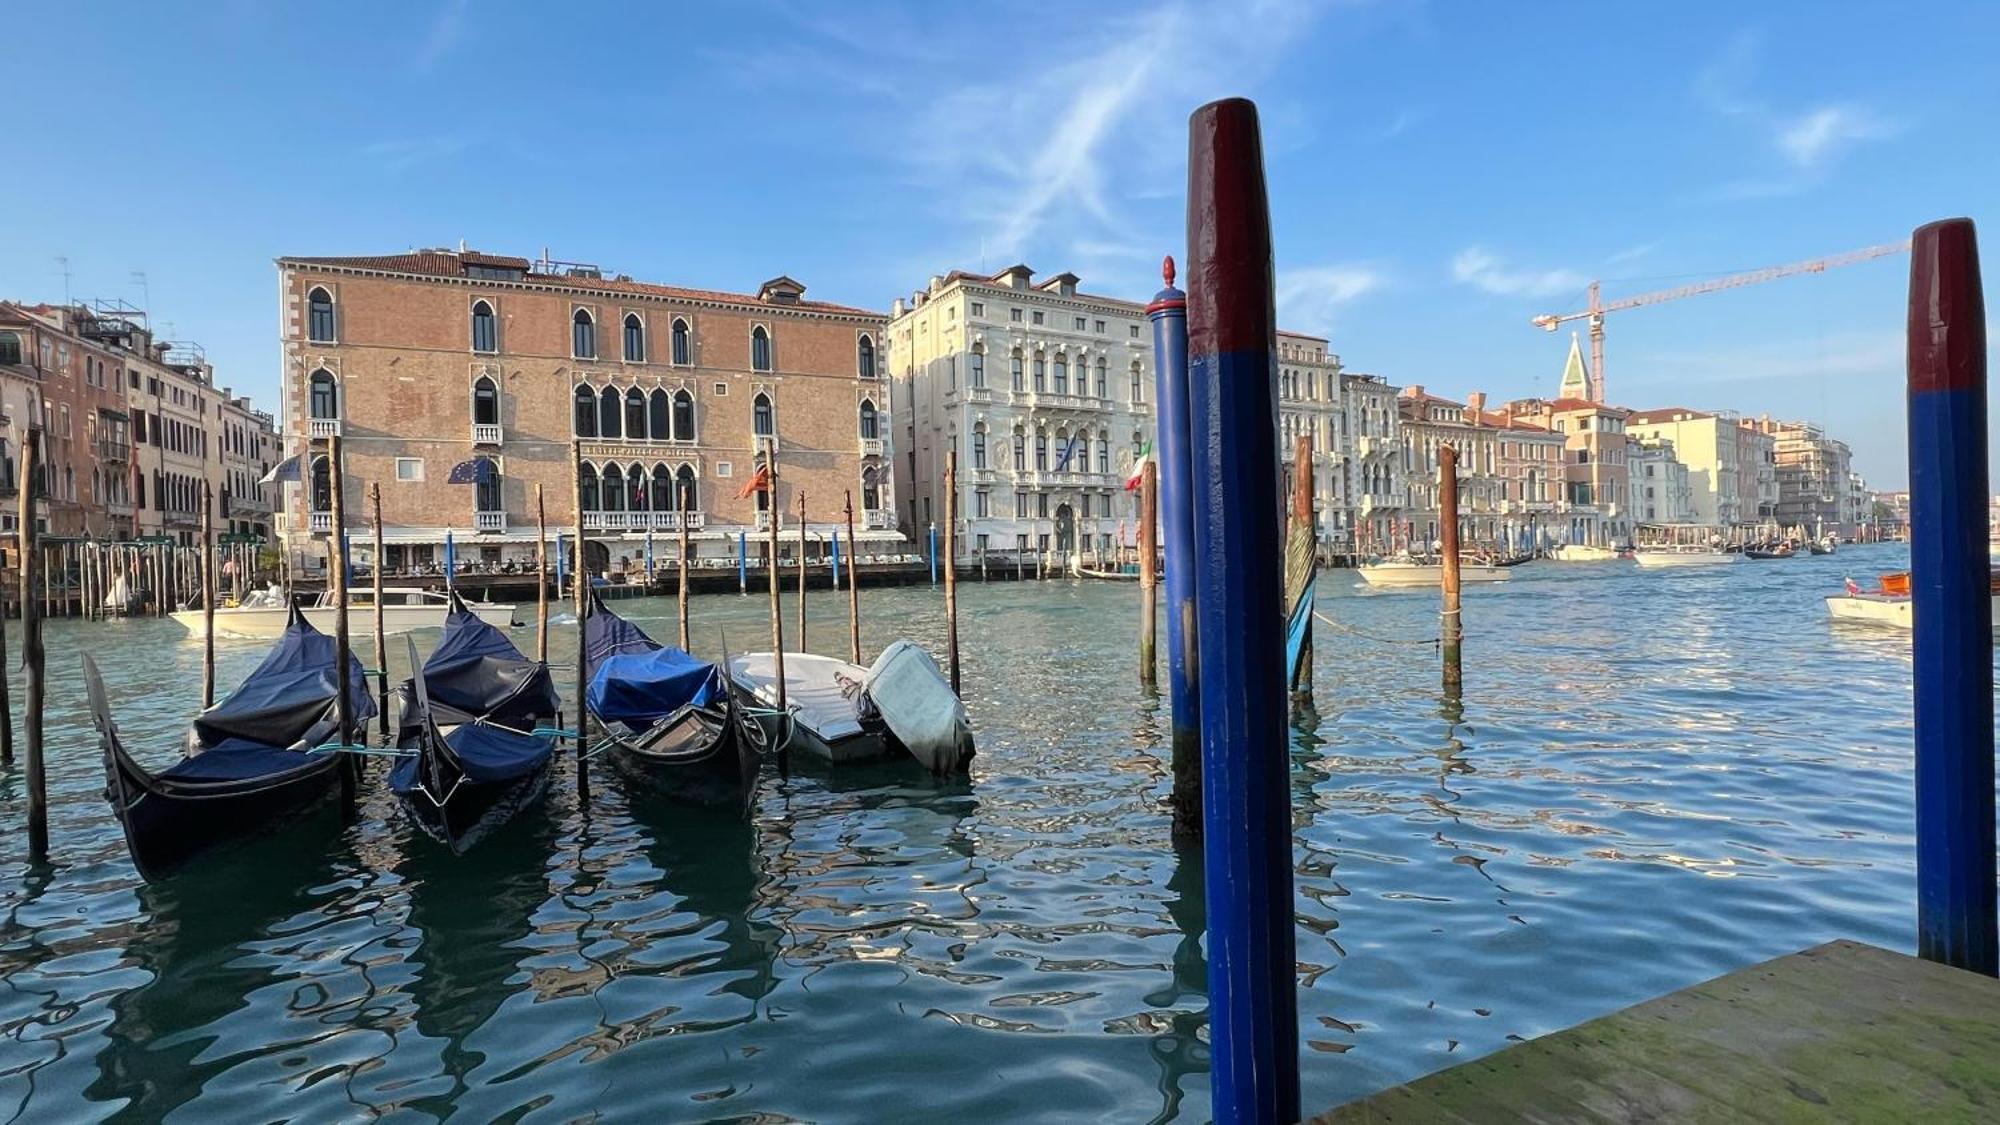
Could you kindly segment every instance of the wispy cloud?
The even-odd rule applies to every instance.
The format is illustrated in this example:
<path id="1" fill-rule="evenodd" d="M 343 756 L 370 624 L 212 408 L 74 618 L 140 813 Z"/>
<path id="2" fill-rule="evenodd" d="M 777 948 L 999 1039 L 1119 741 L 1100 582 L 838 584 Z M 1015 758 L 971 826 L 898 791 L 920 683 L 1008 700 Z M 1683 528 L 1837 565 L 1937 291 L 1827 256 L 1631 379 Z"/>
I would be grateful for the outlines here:
<path id="1" fill-rule="evenodd" d="M 1661 241 L 1651 241 L 1620 250 L 1606 257 L 1603 262 L 1607 266 L 1615 266 L 1629 263 L 1649 255 L 1660 247 Z"/>
<path id="2" fill-rule="evenodd" d="M 1695 100 L 1718 115 L 1748 123 L 1776 170 L 1727 182 L 1710 194 L 1723 199 L 1771 198 L 1797 194 L 1821 183 L 1843 153 L 1862 143 L 1894 138 L 1903 126 L 1865 105 L 1851 102 L 1809 105 L 1803 108 L 1780 108 L 1752 93 L 1762 45 L 1755 33 L 1736 34 L 1696 75 L 1692 87 Z"/>
<path id="3" fill-rule="evenodd" d="M 1776 137 L 1776 145 L 1796 166 L 1809 169 L 1818 167 L 1845 147 L 1857 142 L 1886 138 L 1894 135 L 1896 130 L 1892 125 L 1865 108 L 1835 105 L 1813 110 L 1787 124 L 1780 124 Z"/>
<path id="4" fill-rule="evenodd" d="M 373 142 L 362 147 L 359 154 L 365 159 L 373 162 L 383 171 L 398 173 L 425 164 L 449 159 L 470 147 L 467 138 L 452 136 L 434 136 L 425 138 L 392 139 Z"/>
<path id="5" fill-rule="evenodd" d="M 1570 293 L 1587 286 L 1590 279 L 1581 272 L 1566 268 L 1532 269 L 1509 268 L 1498 256 L 1480 246 L 1471 246 L 1460 252 L 1452 262 L 1451 271 L 1454 280 L 1492 294 L 1506 296 L 1552 296 Z"/>
<path id="6" fill-rule="evenodd" d="M 1330 334 L 1339 307 L 1386 285 L 1386 276 L 1374 267 L 1356 264 L 1334 264 L 1279 270 L 1276 286 L 1276 306 L 1280 323 L 1290 329 Z"/>
<path id="7" fill-rule="evenodd" d="M 455 49 L 463 39 L 467 26 L 469 0 L 444 0 L 430 23 L 426 32 L 418 44 L 412 63 L 418 71 L 428 71 Z"/>
<path id="8" fill-rule="evenodd" d="M 1392 139 L 1401 135 L 1417 125 L 1424 117 L 1423 111 L 1409 106 L 1400 110 L 1379 134 L 1379 139 L 1384 140 Z"/>

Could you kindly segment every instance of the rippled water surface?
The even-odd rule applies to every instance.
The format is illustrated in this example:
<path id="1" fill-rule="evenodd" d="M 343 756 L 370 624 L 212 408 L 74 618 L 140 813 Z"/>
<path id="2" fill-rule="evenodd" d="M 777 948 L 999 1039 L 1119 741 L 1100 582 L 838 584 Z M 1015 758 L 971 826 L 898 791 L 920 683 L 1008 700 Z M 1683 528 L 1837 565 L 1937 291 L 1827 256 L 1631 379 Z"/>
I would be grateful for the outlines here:
<path id="1" fill-rule="evenodd" d="M 1174 853 L 1164 813 L 1166 713 L 1135 687 L 1136 589 L 1119 583 L 1029 582 L 962 586 L 964 679 L 980 745 L 971 783 L 944 784 L 896 767 L 765 780 L 749 821 L 632 800 L 601 770 L 586 808 L 566 775 L 548 802 L 457 859 L 406 826 L 376 771 L 355 824 L 330 809 L 188 876 L 150 887 L 137 881 L 109 808 L 74 658 L 85 647 L 103 663 L 127 737 L 163 764 L 198 699 L 200 650 L 167 621 L 49 625 L 53 865 L 26 863 L 19 769 L 0 775 L 0 1121 L 457 1119 L 461 1120 L 1202 1121 L 1207 1110 L 1200 859 Z M 1324 578 L 1316 714 L 1296 724 L 1291 747 L 1305 1104 L 1318 1109 L 1780 953 L 1840 935 L 1909 949 L 1913 927 L 1909 658 L 1905 636 L 1830 626 L 1818 598 L 1855 577 L 1904 564 L 1897 547 L 1697 571 L 1647 574 L 1624 564 L 1531 564 L 1506 588 L 1469 590 L 1464 697 L 1442 698 L 1434 648 L 1403 642 L 1435 635 L 1435 597 L 1359 593 L 1345 571 Z M 941 650 L 942 598 L 917 588 L 863 592 L 869 653 L 900 632 Z M 764 602 L 721 594 L 695 600 L 697 649 L 766 647 Z M 845 599 L 810 597 L 812 649 L 845 651 Z M 671 601 L 618 603 L 658 635 L 672 636 Z M 255 664 L 260 647 L 230 641 L 218 650 L 225 684 Z"/>

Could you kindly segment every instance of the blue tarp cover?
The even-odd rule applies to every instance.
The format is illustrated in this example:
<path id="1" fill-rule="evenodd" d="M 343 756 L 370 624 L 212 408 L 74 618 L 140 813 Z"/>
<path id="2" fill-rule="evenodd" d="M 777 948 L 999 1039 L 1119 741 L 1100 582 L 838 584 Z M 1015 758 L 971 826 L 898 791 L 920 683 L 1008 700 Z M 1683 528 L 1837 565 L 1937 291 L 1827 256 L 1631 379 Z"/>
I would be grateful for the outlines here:
<path id="1" fill-rule="evenodd" d="M 466 780 L 475 783 L 503 782 L 526 776 L 543 767 L 554 753 L 555 739 L 515 734 L 485 725 L 467 724 L 456 728 L 444 737 Z M 405 795 L 413 792 L 419 778 L 421 758 L 413 756 L 400 759 L 391 773 L 390 782 L 393 792 Z"/>
<path id="2" fill-rule="evenodd" d="M 440 643 L 424 662 L 425 687 L 432 704 L 519 729 L 531 729 L 541 720 L 552 718 L 561 706 L 548 668 L 527 659 L 503 632 L 480 619 L 455 598 Z"/>
<path id="3" fill-rule="evenodd" d="M 585 627 L 585 652 L 591 664 L 595 666 L 615 655 L 652 652 L 662 647 L 639 628 L 612 612 L 593 594 L 592 608 Z"/>
<path id="4" fill-rule="evenodd" d="M 597 664 L 587 690 L 587 704 L 601 720 L 647 726 L 688 704 L 707 705 L 719 699 L 724 688 L 718 668 L 677 648 L 666 647 L 647 652 L 613 656 Z"/>
<path id="5" fill-rule="evenodd" d="M 232 742 L 282 747 L 294 744 L 335 713 L 336 692 L 335 640 L 318 632 L 295 610 L 285 633 L 260 665 L 223 701 L 198 715 L 193 722 L 194 744 L 203 751 Z M 377 713 L 363 666 L 349 651 L 349 696 L 352 720 L 359 726 Z"/>
<path id="6" fill-rule="evenodd" d="M 246 780 L 280 774 L 305 767 L 319 761 L 319 757 L 297 751 L 258 745 L 238 740 L 230 740 L 225 745 L 210 748 L 191 758 L 185 758 L 159 773 L 158 777 L 171 780 L 208 782 L 213 781 Z"/>

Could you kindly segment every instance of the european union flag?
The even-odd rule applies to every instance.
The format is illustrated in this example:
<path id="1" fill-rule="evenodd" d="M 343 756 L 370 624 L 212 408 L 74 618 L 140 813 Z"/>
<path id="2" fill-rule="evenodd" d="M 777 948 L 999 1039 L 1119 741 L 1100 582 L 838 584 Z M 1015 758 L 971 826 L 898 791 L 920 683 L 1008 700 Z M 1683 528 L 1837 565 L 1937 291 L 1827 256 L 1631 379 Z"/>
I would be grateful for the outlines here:
<path id="1" fill-rule="evenodd" d="M 448 484 L 478 484 L 487 483 L 494 479 L 496 468 L 491 459 L 481 457 L 457 463 L 451 468 L 447 480 Z"/>

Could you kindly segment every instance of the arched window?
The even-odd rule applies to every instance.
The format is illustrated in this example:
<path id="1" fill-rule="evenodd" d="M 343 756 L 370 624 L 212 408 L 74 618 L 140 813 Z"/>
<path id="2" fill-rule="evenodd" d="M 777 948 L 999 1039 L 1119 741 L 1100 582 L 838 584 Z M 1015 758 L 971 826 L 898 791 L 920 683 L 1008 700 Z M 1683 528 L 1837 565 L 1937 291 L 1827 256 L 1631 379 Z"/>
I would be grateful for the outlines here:
<path id="1" fill-rule="evenodd" d="M 475 424 L 486 425 L 499 425 L 499 406 L 497 388 L 490 377 L 482 375 L 475 381 L 473 389 L 473 420 Z"/>
<path id="2" fill-rule="evenodd" d="M 326 512 L 331 510 L 331 494 L 329 461 L 325 456 L 314 457 L 312 462 L 310 487 L 312 510 L 316 512 Z M 159 481 L 156 474 L 156 492 L 158 491 Z"/>
<path id="3" fill-rule="evenodd" d="M 642 440 L 647 437 L 647 407 L 645 394 L 635 387 L 628 389 L 625 395 L 625 432 L 629 439 Z"/>
<path id="4" fill-rule="evenodd" d="M 767 394 L 759 393 L 755 398 L 753 404 L 753 431 L 756 436 L 766 437 L 775 436 L 775 425 L 773 405 Z"/>
<path id="5" fill-rule="evenodd" d="M 1097 464 L 1097 473 L 1105 474 L 1110 472 L 1110 450 L 1111 446 L 1108 431 L 1102 429 L 1098 430 Z"/>
<path id="6" fill-rule="evenodd" d="M 606 438 L 619 438 L 622 434 L 622 409 L 623 397 L 617 389 L 612 387 L 606 387 L 600 392 L 599 413 L 599 436 Z"/>
<path id="7" fill-rule="evenodd" d="M 662 388 L 656 388 L 650 394 L 648 400 L 648 431 L 652 439 L 657 441 L 666 440 L 673 436 L 671 426 L 671 401 L 667 392 Z"/>
<path id="8" fill-rule="evenodd" d="M 676 474 L 678 508 L 684 512 L 700 511 L 699 488 L 692 465 L 682 464 Z"/>
<path id="9" fill-rule="evenodd" d="M 580 466 L 579 489 L 583 511 L 601 511 L 600 499 L 599 476 L 594 466 L 585 463 Z"/>
<path id="10" fill-rule="evenodd" d="M 1025 458 L 1026 443 L 1024 429 L 1020 426 L 1016 426 L 1013 431 L 1013 467 L 1016 472 L 1024 471 L 1026 467 Z"/>
<path id="11" fill-rule="evenodd" d="M 651 472 L 651 506 L 653 511 L 673 511 L 679 508 L 674 492 L 672 473 L 664 463 L 656 463 Z"/>
<path id="12" fill-rule="evenodd" d="M 1101 399 L 1107 397 L 1108 379 L 1108 363 L 1104 357 L 1099 357 L 1096 363 L 1095 372 L 1095 396 Z"/>
<path id="13" fill-rule="evenodd" d="M 673 320 L 671 331 L 671 362 L 678 366 L 687 366 L 691 364 L 691 337 L 690 326 L 686 320 L 678 317 Z"/>
<path id="14" fill-rule="evenodd" d="M 1057 353 L 1054 358 L 1053 389 L 1056 394 L 1068 394 L 1068 372 L 1069 368 L 1067 358 L 1063 353 Z"/>
<path id="15" fill-rule="evenodd" d="M 648 510 L 648 477 L 645 468 L 637 462 L 629 467 L 627 475 L 628 510 L 638 512 Z"/>
<path id="16" fill-rule="evenodd" d="M 1129 401 L 1135 404 L 1143 402 L 1141 367 L 1140 363 L 1135 360 L 1130 366 L 1130 374 Z"/>
<path id="17" fill-rule="evenodd" d="M 974 347 L 969 359 L 969 386 L 974 389 L 983 389 L 986 385 L 984 367 L 985 352 L 983 345 Z"/>
<path id="18" fill-rule="evenodd" d="M 475 477 L 475 488 L 476 510 L 480 512 L 503 512 L 501 477 L 498 464 L 491 457 L 479 457 L 484 464 Z"/>
<path id="19" fill-rule="evenodd" d="M 881 504 L 877 469 L 872 465 L 865 468 L 862 475 L 863 508 L 868 511 L 880 510 Z"/>
<path id="20" fill-rule="evenodd" d="M 1038 472 L 1048 470 L 1048 436 L 1046 431 L 1038 429 L 1035 435 L 1035 468 Z"/>
<path id="21" fill-rule="evenodd" d="M 1047 362 L 1045 356 L 1038 352 L 1033 361 L 1033 383 L 1035 393 L 1041 393 L 1047 391 Z"/>
<path id="22" fill-rule="evenodd" d="M 579 384 L 575 389 L 573 398 L 574 404 L 573 428 L 577 437 L 594 437 L 598 435 L 597 418 L 597 395 L 588 385 Z"/>
<path id="23" fill-rule="evenodd" d="M 309 341 L 316 343 L 334 343 L 336 339 L 334 303 L 329 293 L 324 287 L 314 287 L 308 296 Z"/>
<path id="24" fill-rule="evenodd" d="M 1144 446 L 1143 437 L 1141 431 L 1135 430 L 1132 435 L 1132 448 L 1135 458 L 1136 458 Z"/>
<path id="25" fill-rule="evenodd" d="M 309 408 L 311 418 L 322 420 L 339 419 L 337 383 L 333 376 L 323 368 L 314 371 L 309 380 Z"/>
<path id="26" fill-rule="evenodd" d="M 472 307 L 471 320 L 471 346 L 473 351 L 483 353 L 497 353 L 497 319 L 490 303 L 483 299 L 475 302 Z"/>
<path id="27" fill-rule="evenodd" d="M 683 388 L 676 392 L 673 398 L 672 437 L 679 441 L 696 441 L 696 422 L 695 405 L 693 397 L 687 389 Z"/>
<path id="28" fill-rule="evenodd" d="M 857 349 L 857 369 L 859 377 L 865 379 L 872 379 L 876 378 L 875 349 L 871 336 L 864 334 L 859 337 Z"/>
<path id="29" fill-rule="evenodd" d="M 751 340 L 752 369 L 762 372 L 772 371 L 772 354 L 770 333 L 760 325 L 753 329 Z"/>
<path id="30" fill-rule="evenodd" d="M 860 437 L 869 440 L 877 439 L 879 435 L 877 410 L 871 399 L 864 398 L 860 406 L 859 413 Z"/>
<path id="31" fill-rule="evenodd" d="M 17 365 L 21 364 L 23 359 L 21 340 L 19 333 L 11 331 L 0 331 L 0 364 Z"/>
<path id="32" fill-rule="evenodd" d="M 1075 454 L 1069 466 L 1072 471 L 1083 472 L 1089 472 L 1091 443 L 1089 431 L 1080 431 L 1078 435 L 1078 442 Z"/>
<path id="33" fill-rule="evenodd" d="M 1011 389 L 1017 393 L 1025 390 L 1023 367 L 1023 356 L 1018 349 L 1011 354 Z"/>
<path id="34" fill-rule="evenodd" d="M 984 423 L 976 423 L 972 433 L 972 467 L 976 469 L 987 469 L 987 429 Z"/>
<path id="35" fill-rule="evenodd" d="M 578 308 L 573 315 L 572 342 L 572 354 L 574 358 L 593 359 L 597 356 L 594 321 L 588 310 Z"/>
<path id="36" fill-rule="evenodd" d="M 624 473 L 616 463 L 605 465 L 602 471 L 602 481 L 601 498 L 602 510 L 609 512 L 624 511 L 625 505 Z"/>
<path id="37" fill-rule="evenodd" d="M 644 326 L 641 318 L 635 313 L 628 313 L 623 320 L 623 337 L 624 359 L 628 362 L 644 362 L 646 358 Z"/>

